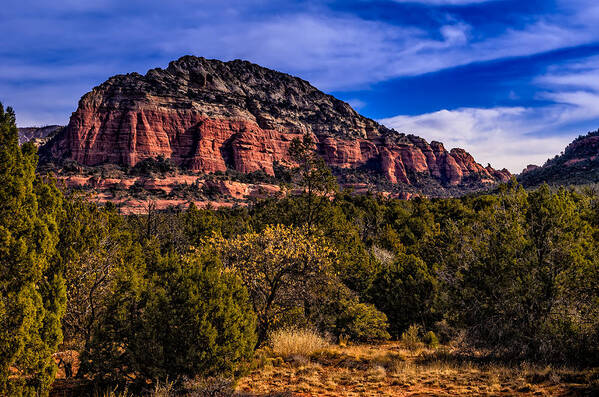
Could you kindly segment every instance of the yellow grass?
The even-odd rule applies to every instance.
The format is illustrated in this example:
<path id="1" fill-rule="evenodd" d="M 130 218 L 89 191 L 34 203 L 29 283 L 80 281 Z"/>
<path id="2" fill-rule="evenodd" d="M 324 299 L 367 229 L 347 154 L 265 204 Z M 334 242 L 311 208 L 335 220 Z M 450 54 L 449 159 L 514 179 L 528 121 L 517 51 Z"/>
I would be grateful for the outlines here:
<path id="1" fill-rule="evenodd" d="M 304 396 L 454 396 L 458 395 L 519 396 L 535 396 L 598 395 L 599 370 L 579 371 L 565 368 L 537 367 L 525 365 L 490 364 L 461 356 L 456 351 L 446 347 L 439 349 L 415 348 L 410 343 L 390 342 L 378 345 L 330 346 L 317 349 L 306 349 L 303 354 L 309 359 L 299 365 L 295 362 L 283 362 L 277 366 L 268 366 L 256 370 L 238 382 L 236 390 L 238 396 L 256 395 L 261 396 L 281 393 L 298 394 Z M 285 340 L 299 339 L 286 334 Z M 284 349 L 288 352 L 292 351 L 297 354 L 298 349 Z M 311 350 L 315 351 L 311 354 L 306 354 Z"/>
<path id="2" fill-rule="evenodd" d="M 321 335 L 314 331 L 309 329 L 289 328 L 285 328 L 273 332 L 270 337 L 270 342 L 275 355 L 285 358 L 296 356 L 302 356 L 307 357 L 316 352 L 329 346 L 329 344 Z"/>
<path id="3" fill-rule="evenodd" d="M 261 356 L 257 355 L 252 372 L 238 381 L 236 386 L 231 383 L 200 384 L 186 386 L 186 390 L 199 390 L 195 395 L 220 395 L 202 392 L 235 387 L 236 397 L 279 395 L 316 396 L 462 396 L 556 396 L 599 395 L 599 368 L 585 370 L 535 365 L 524 363 L 510 365 L 481 359 L 480 355 L 464 356 L 446 345 L 434 350 L 421 346 L 415 349 L 409 342 L 389 342 L 381 344 L 338 346 L 329 344 L 317 333 L 305 330 L 289 329 L 275 332 L 271 337 L 272 349 L 261 349 Z M 81 395 L 74 393 L 77 379 L 59 379 L 51 396 L 59 397 Z M 170 397 L 172 385 L 167 382 L 157 386 L 150 395 L 154 397 Z M 91 394 L 97 397 L 134 397 L 125 390 L 115 390 L 110 392 Z"/>

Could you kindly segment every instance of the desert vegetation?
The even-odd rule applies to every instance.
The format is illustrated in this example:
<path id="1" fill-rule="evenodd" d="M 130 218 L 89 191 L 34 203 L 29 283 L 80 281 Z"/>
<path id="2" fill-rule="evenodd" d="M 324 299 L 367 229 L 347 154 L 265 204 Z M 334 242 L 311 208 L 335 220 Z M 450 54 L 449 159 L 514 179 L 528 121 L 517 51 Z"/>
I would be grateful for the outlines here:
<path id="1" fill-rule="evenodd" d="M 182 210 L 156 211 L 150 203 L 145 214 L 123 215 L 112 205 L 99 206 L 77 193 L 61 193 L 50 174 L 36 173 L 36 151 L 33 145 L 19 145 L 13 110 L 0 108 L 0 395 L 262 395 L 287 392 L 307 395 L 414 394 L 591 394 L 598 391 L 599 330 L 599 196 L 593 189 L 541 188 L 527 191 L 514 180 L 490 193 L 443 199 L 390 200 L 374 194 L 356 195 L 339 189 L 330 170 L 314 154 L 310 138 L 295 141 L 291 154 L 300 167 L 288 177 L 299 193 L 282 198 L 257 200 L 249 206 L 205 210 L 192 205 Z"/>

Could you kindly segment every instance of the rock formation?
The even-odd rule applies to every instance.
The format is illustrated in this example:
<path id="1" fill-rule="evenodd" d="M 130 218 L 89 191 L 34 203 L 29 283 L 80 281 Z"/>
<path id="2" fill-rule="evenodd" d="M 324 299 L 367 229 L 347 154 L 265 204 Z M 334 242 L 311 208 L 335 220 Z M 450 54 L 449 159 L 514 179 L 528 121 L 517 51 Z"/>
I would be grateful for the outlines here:
<path id="1" fill-rule="evenodd" d="M 116 164 L 130 167 L 147 158 L 163 156 L 183 168 L 193 171 L 209 173 L 231 169 L 245 173 L 261 170 L 270 175 L 274 174 L 273 164 L 291 165 L 287 150 L 292 139 L 306 133 L 312 134 L 326 163 L 338 169 L 369 168 L 381 173 L 392 183 L 413 184 L 417 175 L 426 175 L 447 186 L 455 186 L 468 183 L 494 183 L 509 179 L 509 172 L 481 166 L 463 149 L 446 150 L 440 142 L 428 142 L 416 136 L 399 133 L 358 114 L 348 104 L 318 90 L 304 80 L 238 60 L 229 62 L 186 56 L 172 63 L 165 69 L 152 69 L 144 76 L 136 73 L 115 76 L 83 96 L 67 127 L 42 150 L 44 156 L 62 160 L 69 159 L 85 165 Z"/>
<path id="2" fill-rule="evenodd" d="M 26 127 L 18 129 L 19 137 L 19 143 L 22 144 L 26 142 L 33 142 L 37 146 L 41 146 L 46 143 L 62 129 L 64 128 L 64 126 L 54 125 L 48 125 L 50 126 L 38 127 Z"/>
<path id="3" fill-rule="evenodd" d="M 532 164 L 530 164 L 526 166 L 527 167 L 523 169 L 521 173 L 522 174 L 533 171 L 539 168 L 539 166 Z"/>
<path id="4" fill-rule="evenodd" d="M 545 183 L 552 185 L 579 185 L 595 183 L 599 183 L 599 129 L 586 135 L 580 136 L 568 145 L 562 153 L 549 160 L 541 167 L 533 166 L 529 166 L 518 176 L 518 180 L 525 186 L 535 186 Z"/>

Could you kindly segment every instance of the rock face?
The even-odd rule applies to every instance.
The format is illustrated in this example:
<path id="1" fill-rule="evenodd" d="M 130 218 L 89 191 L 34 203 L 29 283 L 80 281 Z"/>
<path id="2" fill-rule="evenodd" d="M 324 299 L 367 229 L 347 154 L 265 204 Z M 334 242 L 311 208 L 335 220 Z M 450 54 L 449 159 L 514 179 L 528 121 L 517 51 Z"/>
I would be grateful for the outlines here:
<path id="1" fill-rule="evenodd" d="M 522 170 L 521 174 L 522 174 L 533 171 L 539 168 L 539 166 L 532 164 L 528 164 L 527 167 Z"/>
<path id="2" fill-rule="evenodd" d="M 53 125 L 41 127 L 26 127 L 18 129 L 19 137 L 19 143 L 22 144 L 26 142 L 33 142 L 37 146 L 41 146 L 48 142 L 51 138 L 59 132 L 65 126 Z"/>
<path id="3" fill-rule="evenodd" d="M 186 56 L 172 63 L 165 69 L 152 69 L 144 76 L 135 73 L 115 76 L 83 96 L 67 127 L 43 149 L 45 155 L 55 159 L 70 159 L 85 165 L 113 164 L 132 166 L 143 159 L 160 156 L 168 157 L 177 165 L 190 170 L 209 173 L 231 169 L 245 173 L 261 170 L 274 176 L 274 163 L 289 164 L 288 147 L 293 138 L 309 133 L 314 137 L 319 151 L 329 165 L 341 169 L 367 168 L 379 171 L 392 183 L 412 184 L 417 175 L 428 175 L 444 185 L 453 186 L 472 182 L 493 183 L 510 179 L 508 170 L 499 171 L 480 165 L 462 149 L 446 150 L 440 142 L 428 142 L 416 136 L 399 133 L 358 114 L 348 104 L 318 90 L 303 80 L 240 60 L 229 62 Z"/>
<path id="4" fill-rule="evenodd" d="M 563 153 L 549 160 L 541 167 L 533 166 L 529 166 L 518 176 L 518 180 L 525 186 L 535 186 L 545 183 L 553 185 L 579 185 L 599 182 L 599 129 L 584 136 L 580 136 L 567 146 Z"/>

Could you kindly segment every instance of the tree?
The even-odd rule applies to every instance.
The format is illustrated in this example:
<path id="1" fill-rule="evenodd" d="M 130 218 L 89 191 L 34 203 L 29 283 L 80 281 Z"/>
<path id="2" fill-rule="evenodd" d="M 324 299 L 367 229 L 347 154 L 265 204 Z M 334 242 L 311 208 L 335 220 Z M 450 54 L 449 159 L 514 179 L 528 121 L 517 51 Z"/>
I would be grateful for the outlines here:
<path id="1" fill-rule="evenodd" d="M 327 242 L 336 252 L 336 261 L 332 264 L 337 277 L 349 288 L 363 297 L 365 292 L 369 287 L 376 272 L 376 264 L 361 238 L 356 226 L 354 219 L 348 219 L 342 208 L 345 203 L 339 201 L 339 194 L 334 200 L 327 199 L 322 201 L 319 210 L 319 215 L 310 228 L 305 221 L 305 205 L 307 197 L 305 195 L 288 197 L 281 199 L 264 200 L 251 207 L 252 220 L 251 224 L 255 230 L 262 230 L 266 225 L 279 224 L 301 226 L 305 226 L 308 233 L 317 234 L 325 238 Z"/>
<path id="2" fill-rule="evenodd" d="M 297 138 L 293 139 L 289 149 L 289 153 L 293 160 L 299 165 L 297 174 L 294 182 L 302 189 L 302 197 L 303 217 L 309 231 L 312 231 L 313 226 L 322 219 L 322 211 L 323 207 L 330 199 L 330 194 L 336 192 L 338 188 L 336 179 L 332 174 L 330 169 L 326 164 L 321 156 L 315 151 L 315 143 L 310 134 L 306 133 L 301 140 Z"/>
<path id="3" fill-rule="evenodd" d="M 196 246 L 200 245 L 202 240 L 207 237 L 213 232 L 221 229 L 221 223 L 215 211 L 203 209 L 198 209 L 192 202 L 186 211 L 182 215 L 184 232 L 188 239 L 191 245 Z"/>
<path id="4" fill-rule="evenodd" d="M 526 219 L 529 237 L 529 246 L 527 250 L 530 256 L 531 265 L 529 271 L 533 284 L 528 293 L 533 296 L 528 303 L 528 312 L 533 312 L 536 323 L 537 336 L 534 347 L 538 354 L 556 360 L 576 359 L 597 363 L 597 346 L 599 330 L 599 312 L 596 307 L 599 296 L 599 287 L 597 274 L 599 270 L 599 257 L 596 246 L 593 241 L 593 230 L 581 215 L 584 211 L 584 204 L 579 201 L 576 193 L 567 191 L 563 187 L 553 193 L 546 184 L 530 194 L 528 198 L 529 203 Z"/>
<path id="5" fill-rule="evenodd" d="M 205 244 L 216 247 L 220 252 L 225 266 L 238 273 L 248 289 L 258 320 L 258 345 L 265 341 L 268 334 L 273 328 L 288 325 L 296 325 L 301 322 L 317 327 L 324 331 L 335 333 L 351 332 L 353 336 L 363 339 L 385 337 L 387 325 L 385 316 L 373 307 L 360 303 L 356 295 L 341 282 L 338 270 L 338 253 L 325 237 L 309 232 L 307 226 L 301 227 L 278 225 L 270 225 L 260 232 L 251 232 L 228 239 L 216 236 Z M 368 331 L 363 328 L 367 325 L 372 328 Z"/>
<path id="6" fill-rule="evenodd" d="M 387 316 L 383 313 L 377 310 L 374 305 L 370 304 L 360 303 L 356 301 L 351 301 L 347 302 L 342 302 L 342 310 L 337 320 L 337 334 L 347 336 L 350 340 L 366 341 L 390 339 L 390 335 L 387 330 L 388 326 L 387 320 Z"/>
<path id="7" fill-rule="evenodd" d="M 98 321 L 93 333 L 89 348 L 82 356 L 82 370 L 97 382 L 116 384 L 136 383 L 138 387 L 147 386 L 150 382 L 179 381 L 187 378 L 214 376 L 233 377 L 242 373 L 242 364 L 251 357 L 256 340 L 255 329 L 255 316 L 251 308 L 247 292 L 235 274 L 223 268 L 217 257 L 209 250 L 200 250 L 182 257 L 171 255 L 155 259 L 133 258 L 119 270 L 102 319 Z"/>
<path id="8" fill-rule="evenodd" d="M 445 265 L 441 270 L 440 277 L 444 284 L 441 288 L 449 299 L 443 311 L 448 321 L 459 328 L 465 330 L 471 346 L 487 348 L 499 354 L 516 355 L 522 346 L 522 336 L 529 337 L 529 316 L 522 309 L 522 303 L 526 302 L 527 290 L 531 285 L 526 270 L 527 262 L 523 256 L 527 243 L 523 217 L 527 207 L 527 194 L 522 189 L 504 192 L 492 206 L 481 211 L 474 220 L 467 222 L 459 222 L 448 228 L 446 250 L 441 261 Z"/>
<path id="9" fill-rule="evenodd" d="M 433 306 L 437 283 L 435 278 L 422 260 L 411 254 L 399 254 L 393 263 L 383 266 L 374 281 L 370 291 L 371 300 L 376 303 L 377 308 L 386 314 L 389 319 L 390 329 L 392 336 L 399 338 L 404 331 L 412 324 L 420 324 L 427 327 L 433 323 Z"/>
<path id="10" fill-rule="evenodd" d="M 335 279 L 331 268 L 337 254 L 322 237 L 311 235 L 306 228 L 287 227 L 282 225 L 268 226 L 261 232 L 251 232 L 227 240 L 219 237 L 209 240 L 206 244 L 214 246 L 220 251 L 225 265 L 239 273 L 249 292 L 258 320 L 258 345 L 265 340 L 269 330 L 282 316 L 300 306 L 309 311 L 317 303 L 318 290 Z"/>
<path id="11" fill-rule="evenodd" d="M 113 210 L 98 207 L 95 203 L 88 202 L 85 197 L 73 194 L 65 197 L 63 204 L 64 210 L 59 222 L 60 240 L 57 248 L 64 271 L 67 290 L 67 302 L 65 315 L 63 319 L 63 330 L 66 344 L 78 350 L 84 350 L 88 345 L 92 330 L 101 313 L 105 308 L 104 300 L 109 293 L 112 280 L 116 270 L 123 261 L 129 260 L 128 253 L 131 249 L 132 240 L 121 217 Z"/>
<path id="12" fill-rule="evenodd" d="M 61 204 L 61 196 L 58 190 L 35 176 L 37 157 L 35 147 L 29 144 L 19 147 L 14 113 L 11 108 L 4 109 L 0 103 L 0 395 L 46 395 L 55 374 L 55 364 L 51 356 L 62 339 L 61 323 L 65 302 L 65 289 L 60 267 L 54 259 L 58 239 L 57 218 Z"/>
<path id="13" fill-rule="evenodd" d="M 554 193 L 546 185 L 529 194 L 516 185 L 503 187 L 491 206 L 483 208 L 469 222 L 459 222 L 446 231 L 445 251 L 440 262 L 444 264 L 440 274 L 446 304 L 444 308 L 446 319 L 465 331 L 470 344 L 510 358 L 526 358 L 541 361 L 580 361 L 596 362 L 597 342 L 599 318 L 596 308 L 598 286 L 596 274 L 599 268 L 592 227 L 580 216 L 584 209 L 576 205 L 575 196 L 564 189 Z"/>

